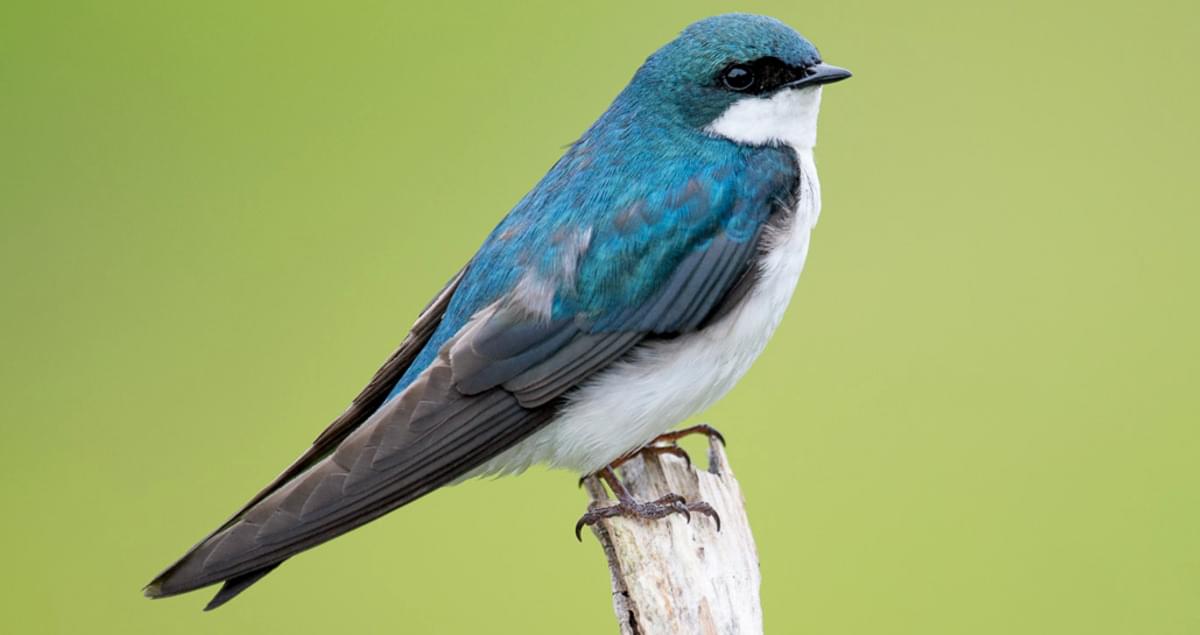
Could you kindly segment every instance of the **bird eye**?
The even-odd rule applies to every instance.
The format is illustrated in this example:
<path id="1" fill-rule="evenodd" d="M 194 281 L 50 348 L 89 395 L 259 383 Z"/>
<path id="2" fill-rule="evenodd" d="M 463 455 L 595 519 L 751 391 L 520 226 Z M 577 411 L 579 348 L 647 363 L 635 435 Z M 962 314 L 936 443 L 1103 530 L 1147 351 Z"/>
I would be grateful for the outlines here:
<path id="1" fill-rule="evenodd" d="M 740 92 L 749 90 L 756 84 L 756 78 L 754 72 L 746 66 L 740 65 L 733 65 L 725 70 L 722 76 L 722 80 L 725 86 L 731 90 Z"/>

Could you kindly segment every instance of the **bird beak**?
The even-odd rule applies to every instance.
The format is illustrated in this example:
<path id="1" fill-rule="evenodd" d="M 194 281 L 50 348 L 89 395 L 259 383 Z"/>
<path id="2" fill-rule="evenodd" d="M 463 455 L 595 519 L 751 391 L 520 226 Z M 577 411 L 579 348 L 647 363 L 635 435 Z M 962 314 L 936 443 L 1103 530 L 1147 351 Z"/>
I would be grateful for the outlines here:
<path id="1" fill-rule="evenodd" d="M 827 64 L 821 63 L 806 69 L 806 75 L 802 78 L 793 81 L 785 85 L 785 87 L 794 88 L 832 83 L 846 79 L 853 75 L 849 70 Z"/>

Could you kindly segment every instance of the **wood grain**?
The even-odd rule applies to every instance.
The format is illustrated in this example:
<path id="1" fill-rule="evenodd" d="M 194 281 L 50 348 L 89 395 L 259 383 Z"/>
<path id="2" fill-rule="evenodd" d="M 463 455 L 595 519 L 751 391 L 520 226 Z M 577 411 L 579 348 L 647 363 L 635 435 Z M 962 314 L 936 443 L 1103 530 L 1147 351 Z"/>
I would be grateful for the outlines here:
<path id="1" fill-rule="evenodd" d="M 612 581 L 613 604 L 622 635 L 704 634 L 737 635 L 762 633 L 759 562 L 741 491 L 721 444 L 710 440 L 708 471 L 690 467 L 683 459 L 669 455 L 642 455 L 626 463 L 618 472 L 623 482 L 637 500 L 649 501 L 669 493 L 678 493 L 690 501 L 706 501 L 716 509 L 722 521 L 720 532 L 712 519 L 694 512 L 690 523 L 680 514 L 650 521 L 618 517 L 601 521 L 591 527 L 606 554 Z M 595 505 L 613 504 L 599 480 L 589 477 L 584 484 Z"/>

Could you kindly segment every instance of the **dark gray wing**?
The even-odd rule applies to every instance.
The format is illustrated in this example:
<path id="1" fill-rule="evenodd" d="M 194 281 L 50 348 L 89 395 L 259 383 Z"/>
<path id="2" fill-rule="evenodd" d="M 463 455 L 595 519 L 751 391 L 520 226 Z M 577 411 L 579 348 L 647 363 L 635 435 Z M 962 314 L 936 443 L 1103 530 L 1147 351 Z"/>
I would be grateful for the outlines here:
<path id="1" fill-rule="evenodd" d="M 341 415 L 331 422 L 306 451 L 232 515 L 228 520 L 194 546 L 192 551 L 208 542 L 217 534 L 231 525 L 253 506 L 329 454 L 355 429 L 377 410 L 395 384 L 408 368 L 441 322 L 444 313 L 465 272 L 466 267 L 457 273 L 422 311 L 405 338 Z M 149 596 L 151 587 L 191 554 L 191 551 L 159 575 L 147 590 Z M 255 580 L 268 572 L 264 570 Z"/>
<path id="2" fill-rule="evenodd" d="M 270 483 L 238 510 L 231 519 L 239 516 L 263 498 L 310 467 L 318 460 L 333 451 L 342 440 L 375 412 L 427 342 L 440 323 L 443 315 L 466 270 L 464 267 L 451 279 L 419 315 L 407 336 L 350 404 L 314 441 L 313 445 Z"/>

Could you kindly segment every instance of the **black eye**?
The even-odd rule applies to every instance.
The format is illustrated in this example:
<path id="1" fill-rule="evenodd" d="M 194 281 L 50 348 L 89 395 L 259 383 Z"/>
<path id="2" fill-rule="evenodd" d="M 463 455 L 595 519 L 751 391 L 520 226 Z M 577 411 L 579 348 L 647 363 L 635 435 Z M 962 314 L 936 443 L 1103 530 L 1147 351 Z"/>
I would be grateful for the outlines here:
<path id="1" fill-rule="evenodd" d="M 731 90 L 740 92 L 749 90 L 755 85 L 756 81 L 755 73 L 748 67 L 741 65 L 733 65 L 725 70 L 722 76 L 722 80 L 725 86 Z"/>

